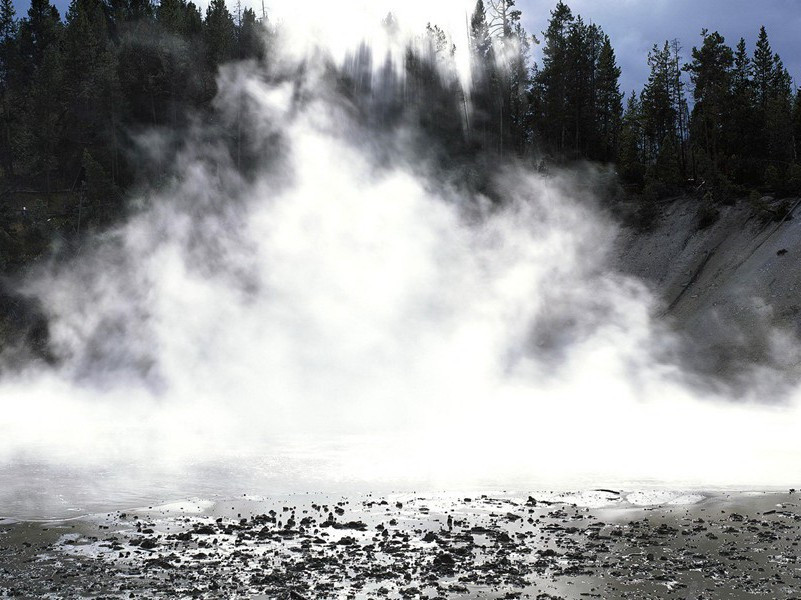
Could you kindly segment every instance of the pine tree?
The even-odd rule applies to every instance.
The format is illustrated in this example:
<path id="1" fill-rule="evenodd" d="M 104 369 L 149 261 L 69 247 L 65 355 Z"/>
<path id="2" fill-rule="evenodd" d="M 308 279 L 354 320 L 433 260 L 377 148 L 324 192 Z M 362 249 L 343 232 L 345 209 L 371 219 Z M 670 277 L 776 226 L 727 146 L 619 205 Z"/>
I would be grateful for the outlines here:
<path id="1" fill-rule="evenodd" d="M 38 179 L 44 183 L 44 189 L 48 194 L 53 188 L 58 176 L 59 165 L 57 147 L 61 137 L 62 117 L 64 113 L 62 91 L 64 83 L 63 59 L 56 44 L 50 44 L 42 53 L 40 66 L 35 73 L 28 94 L 28 100 L 23 120 L 21 147 L 29 177 Z"/>
<path id="2" fill-rule="evenodd" d="M 543 35 L 542 64 L 538 74 L 533 92 L 540 95 L 538 102 L 541 112 L 539 120 L 542 139 L 547 147 L 554 149 L 559 156 L 563 155 L 568 146 L 569 126 L 569 108 L 568 104 L 569 82 L 569 49 L 568 36 L 574 21 L 573 13 L 564 2 L 559 1 L 551 14 L 548 26 Z"/>
<path id="3" fill-rule="evenodd" d="M 186 6 L 184 29 L 184 37 L 190 42 L 202 35 L 203 29 L 203 22 L 201 9 L 190 0 Z"/>
<path id="4" fill-rule="evenodd" d="M 511 140 L 518 154 L 523 155 L 531 142 L 529 132 L 530 111 L 529 90 L 531 83 L 531 78 L 529 64 L 529 56 L 531 45 L 530 38 L 519 22 L 514 25 L 514 35 L 509 59 L 508 72 L 508 86 L 510 93 L 509 119 Z"/>
<path id="5" fill-rule="evenodd" d="M 595 30 L 590 26 L 586 25 L 579 15 L 570 26 L 567 38 L 567 73 L 566 106 L 568 114 L 567 118 L 569 125 L 569 147 L 568 155 L 577 158 L 586 156 L 590 140 L 591 123 L 594 116 L 592 112 L 592 80 L 595 63 L 591 48 L 594 42 Z"/>
<path id="6" fill-rule="evenodd" d="M 793 146 L 791 126 L 792 94 L 791 79 L 778 54 L 773 54 L 764 25 L 760 30 L 753 60 L 753 83 L 755 99 L 754 121 L 757 129 L 754 146 L 752 151 L 757 162 L 761 162 L 764 180 L 777 179 L 775 175 L 768 176 L 768 170 L 781 176 L 793 156 Z"/>
<path id="7" fill-rule="evenodd" d="M 647 141 L 646 156 L 648 160 L 655 161 L 661 151 L 663 145 L 675 143 L 676 127 L 678 116 L 678 110 L 673 101 L 672 64 L 669 42 L 665 42 L 662 50 L 655 44 L 647 57 L 650 70 L 649 77 L 641 95 L 641 108 L 645 136 Z"/>
<path id="8" fill-rule="evenodd" d="M 693 96 L 695 103 L 691 118 L 691 127 L 694 143 L 706 156 L 712 175 L 716 175 L 721 169 L 722 155 L 725 156 L 724 139 L 728 125 L 727 115 L 732 105 L 732 90 L 734 55 L 730 47 L 725 44 L 725 39 L 718 32 L 710 33 L 702 30 L 703 43 L 701 48 L 692 48 L 692 61 L 686 67 L 693 85 Z"/>
<path id="9" fill-rule="evenodd" d="M 35 71 L 41 64 L 44 58 L 45 52 L 51 45 L 57 43 L 60 37 L 62 26 L 60 16 L 56 7 L 47 0 L 32 0 L 26 17 L 20 24 L 20 47 L 23 63 L 21 71 L 28 75 L 28 82 Z"/>
<path id="10" fill-rule="evenodd" d="M 265 50 L 264 41 L 268 33 L 257 20 L 256 15 L 252 8 L 246 8 L 242 13 L 242 19 L 237 31 L 238 45 L 238 59 L 245 59 L 253 58 L 259 60 L 263 60 L 265 56 Z"/>
<path id="11" fill-rule="evenodd" d="M 212 70 L 221 64 L 232 59 L 235 55 L 236 47 L 236 31 L 233 17 L 229 11 L 224 0 L 210 0 L 206 12 L 204 24 L 204 37 L 206 48 L 208 64 Z"/>
<path id="12" fill-rule="evenodd" d="M 494 118 L 497 113 L 495 108 L 497 99 L 497 75 L 495 65 L 495 57 L 485 7 L 483 0 L 477 0 L 476 5 L 470 20 L 470 40 L 472 84 L 470 96 L 472 105 L 472 136 L 482 147 L 487 148 L 495 145 L 490 141 L 494 136 L 496 130 L 493 126 Z"/>
<path id="13" fill-rule="evenodd" d="M 801 88 L 797 88 L 795 94 L 793 108 L 793 130 L 794 154 L 793 158 L 796 163 L 801 164 Z"/>
<path id="14" fill-rule="evenodd" d="M 528 98 L 527 89 L 529 85 L 527 63 L 530 46 L 527 35 L 520 22 L 522 12 L 514 8 L 515 0 L 489 0 L 488 28 L 491 35 L 497 64 L 494 75 L 495 92 L 498 96 L 494 103 L 498 145 L 498 151 L 502 154 L 511 146 L 520 153 L 525 135 L 521 130 L 527 112 Z"/>
<path id="15" fill-rule="evenodd" d="M 113 176 L 117 174 L 118 143 L 122 100 L 120 96 L 116 57 L 109 34 L 104 4 L 99 0 L 72 0 L 67 12 L 63 41 L 64 88 L 63 97 L 67 110 L 64 118 L 63 133 L 65 140 L 63 161 L 67 176 L 73 179 L 82 167 L 83 153 L 89 148 L 94 155 L 102 157 Z"/>
<path id="16" fill-rule="evenodd" d="M 765 27 L 763 25 L 760 29 L 752 64 L 753 82 L 757 104 L 763 113 L 767 108 L 767 105 L 771 95 L 771 91 L 775 77 L 775 67 L 774 54 L 770 45 Z"/>
<path id="17" fill-rule="evenodd" d="M 793 159 L 792 116 L 792 80 L 780 57 L 777 53 L 774 57 L 774 69 L 765 117 L 765 131 L 767 138 L 769 160 L 776 165 L 780 172 L 784 172 Z"/>
<path id="18" fill-rule="evenodd" d="M 628 98 L 626 108 L 622 118 L 618 155 L 617 157 L 620 175 L 624 180 L 635 184 L 642 185 L 645 171 L 642 152 L 643 146 L 643 134 L 641 105 L 636 93 L 632 91 Z"/>
<path id="19" fill-rule="evenodd" d="M 596 82 L 597 89 L 596 114 L 597 130 L 600 143 L 598 154 L 594 157 L 605 162 L 615 160 L 617 153 L 618 139 L 622 116 L 622 95 L 619 88 L 619 78 L 622 70 L 617 66 L 615 54 L 608 36 L 604 36 L 601 51 L 599 55 Z"/>
<path id="20" fill-rule="evenodd" d="M 17 32 L 17 25 L 15 8 L 12 0 L 0 0 L 0 86 L 7 87 L 10 73 L 13 66 Z"/>
<path id="21" fill-rule="evenodd" d="M 752 78 L 753 65 L 747 51 L 745 39 L 741 38 L 734 53 L 734 60 L 731 75 L 731 102 L 726 112 L 727 118 L 724 132 L 726 139 L 725 148 L 730 160 L 729 174 L 732 180 L 740 184 L 757 185 L 761 177 L 761 170 L 754 155 L 757 148 L 760 133 L 756 113 L 756 103 L 754 85 Z"/>
<path id="22" fill-rule="evenodd" d="M 181 36 L 186 35 L 187 15 L 187 6 L 185 0 L 160 0 L 156 10 L 156 18 L 159 24 L 168 32 Z"/>
<path id="23" fill-rule="evenodd" d="M 490 54 L 492 45 L 487 20 L 486 11 L 483 0 L 477 0 L 470 22 L 470 38 L 471 50 L 475 59 L 482 63 L 487 59 Z"/>
<path id="24" fill-rule="evenodd" d="M 15 9 L 12 0 L 0 0 L 0 110 L 2 110 L 2 132 L 0 136 L 0 162 L 6 177 L 13 178 L 14 174 L 12 136 L 12 124 L 17 119 L 18 111 L 14 103 L 10 99 L 13 76 L 17 61 L 17 22 L 15 16 Z"/>

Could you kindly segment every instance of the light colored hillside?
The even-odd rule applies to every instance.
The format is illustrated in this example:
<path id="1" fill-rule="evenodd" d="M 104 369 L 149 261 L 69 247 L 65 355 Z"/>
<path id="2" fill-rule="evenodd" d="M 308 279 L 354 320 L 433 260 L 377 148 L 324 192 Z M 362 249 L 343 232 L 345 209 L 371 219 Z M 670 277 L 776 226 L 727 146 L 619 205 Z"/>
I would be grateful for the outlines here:
<path id="1" fill-rule="evenodd" d="M 660 315 L 674 326 L 689 343 L 685 358 L 699 371 L 728 378 L 756 376 L 754 369 L 768 370 L 777 367 L 793 380 L 801 374 L 801 234 L 801 208 L 793 201 L 795 215 L 781 223 L 761 221 L 747 203 L 720 208 L 720 219 L 703 231 L 698 228 L 698 199 L 684 198 L 666 204 L 657 225 L 647 234 L 623 228 L 618 241 L 617 259 L 622 270 L 646 280 L 662 300 Z"/>

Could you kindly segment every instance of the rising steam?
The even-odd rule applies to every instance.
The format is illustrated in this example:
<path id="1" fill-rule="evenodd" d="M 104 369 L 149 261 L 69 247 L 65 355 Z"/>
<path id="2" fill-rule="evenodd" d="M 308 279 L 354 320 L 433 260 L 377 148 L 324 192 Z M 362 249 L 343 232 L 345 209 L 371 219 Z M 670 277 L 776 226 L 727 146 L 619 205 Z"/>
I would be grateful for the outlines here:
<path id="1" fill-rule="evenodd" d="M 502 205 L 405 153 L 405 131 L 389 140 L 368 137 L 350 117 L 318 68 L 303 71 L 304 103 L 297 103 L 298 80 L 274 84 L 252 65 L 229 65 L 221 71 L 217 106 L 224 121 L 246 112 L 250 141 L 266 158 L 251 178 L 239 175 L 228 152 L 201 130 L 187 140 L 165 189 L 140 199 L 144 209 L 70 262 L 40 270 L 25 282 L 23 291 L 38 298 L 48 319 L 57 368 L 34 364 L 0 383 L 0 459 L 10 479 L 13 464 L 45 464 L 54 469 L 109 468 L 143 477 L 140 465 L 168 474 L 226 463 L 280 461 L 280 476 L 299 485 L 425 486 L 536 485 L 649 480 L 680 484 L 787 484 L 797 476 L 801 447 L 796 440 L 801 421 L 796 406 L 731 405 L 688 388 L 679 369 L 662 359 L 676 342 L 653 318 L 655 302 L 645 285 L 610 268 L 609 254 L 616 231 L 580 178 L 566 172 L 546 178 L 514 164 L 496 166 L 491 185 Z M 392 160 L 377 160 L 376 143 L 392 146 Z"/>

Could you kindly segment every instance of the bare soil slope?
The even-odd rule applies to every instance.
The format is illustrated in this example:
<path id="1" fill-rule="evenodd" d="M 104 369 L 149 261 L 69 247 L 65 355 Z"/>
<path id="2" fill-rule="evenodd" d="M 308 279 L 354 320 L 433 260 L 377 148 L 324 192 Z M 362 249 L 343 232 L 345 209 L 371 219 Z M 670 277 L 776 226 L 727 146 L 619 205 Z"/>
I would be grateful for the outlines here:
<path id="1" fill-rule="evenodd" d="M 794 209 L 783 222 L 761 220 L 748 203 L 721 207 L 718 221 L 704 229 L 699 229 L 699 201 L 694 198 L 681 198 L 666 204 L 658 221 L 648 233 L 625 228 L 619 237 L 616 257 L 622 270 L 639 277 L 651 285 L 662 301 L 661 313 L 680 333 L 686 342 L 685 359 L 703 373 L 742 384 L 737 375 L 753 377 L 780 372 L 784 381 L 794 380 L 801 375 L 801 355 L 797 343 L 801 328 L 801 216 L 801 208 L 793 201 Z"/>

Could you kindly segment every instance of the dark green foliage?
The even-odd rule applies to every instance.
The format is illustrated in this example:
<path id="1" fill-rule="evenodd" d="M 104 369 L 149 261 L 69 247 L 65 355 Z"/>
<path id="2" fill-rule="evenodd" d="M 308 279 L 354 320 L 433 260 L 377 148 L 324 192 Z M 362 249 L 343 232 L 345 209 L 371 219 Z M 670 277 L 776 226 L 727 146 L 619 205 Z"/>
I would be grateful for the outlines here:
<path id="1" fill-rule="evenodd" d="M 632 92 L 628 99 L 626 109 L 623 115 L 619 139 L 617 160 L 620 174 L 624 181 L 638 185 L 643 185 L 646 168 L 643 157 L 644 133 L 643 135 L 641 106 L 636 92 Z"/>
<path id="2" fill-rule="evenodd" d="M 237 49 L 236 36 L 236 27 L 232 16 L 225 4 L 225 0 L 210 0 L 206 11 L 203 29 L 203 34 L 209 67 L 213 68 L 234 58 Z"/>
<path id="3" fill-rule="evenodd" d="M 766 30 L 761 27 L 753 59 L 752 84 L 754 89 L 753 124 L 755 130 L 752 149 L 763 164 L 763 172 L 767 175 L 767 168 L 773 166 L 779 172 L 795 159 L 795 146 L 793 138 L 792 115 L 792 81 L 779 56 L 772 51 Z M 763 182 L 768 185 L 766 177 Z"/>
<path id="4" fill-rule="evenodd" d="M 567 4 L 560 1 L 552 12 L 548 27 L 544 34 L 544 41 L 542 65 L 536 74 L 532 88 L 533 104 L 537 109 L 534 127 L 545 152 L 567 160 L 584 158 L 600 161 L 612 161 L 617 156 L 621 133 L 622 99 L 618 83 L 620 72 L 610 40 L 598 25 L 585 23 L 581 16 L 574 16 Z"/>
<path id="5" fill-rule="evenodd" d="M 0 109 L 1 113 L 0 122 L 0 164 L 4 177 L 12 180 L 14 176 L 13 157 L 12 130 L 16 116 L 14 108 L 19 100 L 14 97 L 13 80 L 19 59 L 18 46 L 18 23 L 15 17 L 15 10 L 12 0 L 0 0 Z"/>
<path id="6" fill-rule="evenodd" d="M 542 64 L 535 82 L 534 94 L 537 98 L 537 103 L 540 109 L 537 127 L 544 146 L 560 155 L 567 150 L 569 137 L 569 113 L 568 98 L 570 50 L 568 44 L 568 35 L 574 20 L 573 13 L 566 4 L 560 1 L 552 12 L 548 27 L 544 34 L 542 53 Z"/>
<path id="7" fill-rule="evenodd" d="M 50 46 L 58 43 L 63 26 L 57 8 L 46 0 L 32 0 L 26 19 L 21 22 L 19 32 L 19 42 L 23 72 L 34 70 L 42 64 L 46 51 Z"/>
<path id="8" fill-rule="evenodd" d="M 772 94 L 772 90 L 774 77 L 774 55 L 770 45 L 765 27 L 763 25 L 760 29 L 753 60 L 752 80 L 755 93 L 755 100 L 757 105 L 763 111 L 767 110 L 767 105 Z"/>
<path id="9" fill-rule="evenodd" d="M 793 155 L 794 161 L 798 162 L 801 158 L 801 89 L 797 89 L 794 99 L 792 118 L 792 130 L 794 142 Z"/>
<path id="10" fill-rule="evenodd" d="M 131 141 L 138 133 L 154 126 L 179 130 L 211 114 L 218 65 L 230 59 L 266 61 L 269 30 L 249 8 L 240 13 L 236 24 L 222 0 L 210 3 L 204 20 L 196 5 L 185 0 L 163 0 L 156 6 L 149 0 L 72 0 L 62 21 L 57 9 L 46 0 L 33 0 L 24 18 L 17 21 L 12 0 L 0 0 L 0 186 L 7 198 L 14 198 L 18 190 L 42 199 L 27 221 L 13 228 L 21 238 L 34 231 L 46 240 L 58 228 L 62 236 L 86 231 L 90 226 L 108 224 L 124 213 L 123 192 L 134 184 L 145 162 Z M 14 269 L 25 262 L 19 257 L 6 257 L 3 264 Z M 31 244 L 10 244 L 20 252 Z M 12 219 L 14 212 L 3 215 L 3 220 Z M 28 258 L 38 254 L 23 250 Z"/>
<path id="11" fill-rule="evenodd" d="M 686 67 L 693 85 L 693 95 L 695 102 L 691 117 L 690 128 L 694 145 L 702 149 L 709 158 L 708 164 L 711 171 L 702 175 L 712 177 L 726 165 L 721 164 L 725 157 L 725 138 L 729 123 L 727 118 L 733 99 L 732 70 L 734 63 L 733 51 L 726 45 L 723 37 L 716 32 L 710 34 L 705 29 L 702 33 L 703 43 L 700 49 L 692 48 L 692 62 Z"/>
<path id="12" fill-rule="evenodd" d="M 529 67 L 530 39 L 520 23 L 520 11 L 514 9 L 514 0 L 491 0 L 487 8 L 482 0 L 478 0 L 470 19 L 469 30 L 472 71 L 472 86 L 469 92 L 470 110 L 465 111 L 469 141 L 483 150 L 499 154 L 524 154 L 530 145 L 529 124 L 529 88 L 530 84 Z"/>
<path id="13" fill-rule="evenodd" d="M 344 106 L 370 134 L 390 135 L 404 126 L 413 149 L 432 163 L 446 166 L 478 181 L 500 159 L 527 159 L 547 173 L 550 163 L 590 160 L 609 164 L 621 181 L 608 189 L 625 189 L 639 201 L 629 214 L 638 227 L 650 227 L 658 216 L 660 202 L 693 189 L 709 196 L 699 204 L 699 223 L 710 224 L 717 206 L 745 196 L 751 188 L 791 197 L 801 193 L 801 97 L 762 27 L 751 57 L 742 38 L 733 50 L 717 32 L 703 31 L 700 46 L 691 50 L 689 64 L 683 65 L 678 41 L 653 46 L 647 57 L 650 73 L 643 89 L 624 98 L 619 89 L 620 70 L 611 40 L 599 25 L 585 20 L 559 0 L 543 33 L 540 64 L 531 62 L 531 45 L 541 43 L 525 31 L 514 0 L 477 0 L 468 22 L 471 80 L 468 88 L 458 78 L 450 35 L 432 23 L 408 46 L 404 57 L 376 57 L 367 45 L 360 46 L 342 65 L 324 64 L 333 93 L 340 94 Z M 263 163 L 252 149 L 280 142 L 251 139 L 245 99 L 233 97 L 231 114 L 216 113 L 212 106 L 223 64 L 238 60 L 269 64 L 278 38 L 264 18 L 237 3 L 232 11 L 223 0 L 210 0 L 203 12 L 188 0 L 71 0 L 64 21 L 49 0 L 33 0 L 24 18 L 17 19 L 12 0 L 0 0 L 0 189 L 36 194 L 63 235 L 107 224 L 124 213 L 124 192 L 136 185 L 157 185 L 164 175 L 165 146 L 154 166 L 132 141 L 152 129 L 176 133 L 161 140 L 177 140 L 198 121 L 210 126 L 216 141 L 229 149 L 231 162 L 245 176 Z M 382 22 L 386 33 L 397 40 L 399 25 L 391 14 Z M 692 114 L 685 96 L 685 83 L 691 83 Z M 3 264 L 21 264 L 13 256 Z"/>
<path id="14" fill-rule="evenodd" d="M 61 95 L 64 84 L 64 71 L 63 58 L 56 45 L 52 44 L 45 49 L 39 66 L 36 70 L 27 95 L 27 103 L 20 118 L 25 125 L 18 133 L 19 152 L 22 159 L 20 167 L 24 174 L 31 178 L 44 182 L 44 191 L 48 192 L 52 191 L 61 174 L 59 170 L 59 147 L 62 140 L 64 120 L 63 99 Z"/>
<path id="15" fill-rule="evenodd" d="M 88 222 L 101 224 L 110 221 L 118 211 L 118 191 L 111 176 L 99 162 L 93 158 L 89 151 L 85 149 L 82 159 L 82 164 L 85 175 L 85 179 L 82 192 L 84 196 L 81 200 L 81 226 Z"/>
<path id="16" fill-rule="evenodd" d="M 618 147 L 622 117 L 622 96 L 618 83 L 621 71 L 616 62 L 615 54 L 608 36 L 604 36 L 603 43 L 598 61 L 596 109 L 597 137 L 597 146 L 594 151 L 598 159 L 607 162 L 615 160 Z"/>
<path id="17" fill-rule="evenodd" d="M 242 13 L 240 24 L 237 29 L 237 48 L 236 55 L 238 59 L 247 59 L 252 58 L 258 60 L 264 60 L 266 49 L 264 45 L 264 35 L 255 13 L 252 8 L 246 8 Z"/>
<path id="18" fill-rule="evenodd" d="M 661 49 L 655 44 L 648 56 L 650 71 L 649 78 L 641 94 L 641 119 L 643 135 L 643 158 L 653 176 L 668 179 L 673 185 L 686 176 L 687 107 L 681 75 L 679 47 L 677 42 L 670 43 L 666 41 Z"/>

